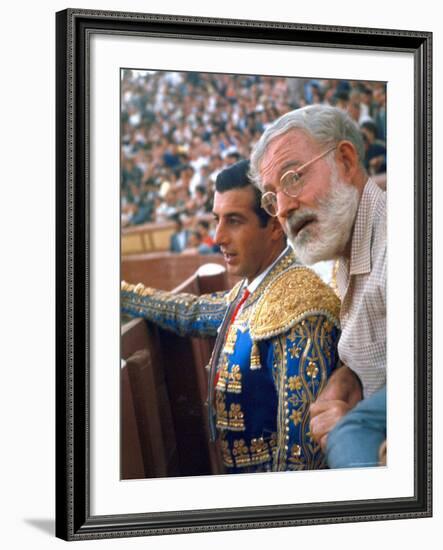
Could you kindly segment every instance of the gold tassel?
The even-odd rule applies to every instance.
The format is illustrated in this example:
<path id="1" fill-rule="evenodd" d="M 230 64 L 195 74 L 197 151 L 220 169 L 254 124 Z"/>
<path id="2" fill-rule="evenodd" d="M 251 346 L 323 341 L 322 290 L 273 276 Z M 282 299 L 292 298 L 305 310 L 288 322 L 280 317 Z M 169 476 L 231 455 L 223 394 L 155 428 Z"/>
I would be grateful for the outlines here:
<path id="1" fill-rule="evenodd" d="M 250 358 L 250 366 L 251 370 L 260 369 L 261 367 L 260 355 L 260 351 L 258 345 L 256 341 L 253 341 Z"/>
<path id="2" fill-rule="evenodd" d="M 223 349 L 224 353 L 229 354 L 233 354 L 234 352 L 236 342 L 237 338 L 237 329 L 232 325 L 231 325 L 228 330 L 228 334 L 227 335 L 225 344 Z"/>

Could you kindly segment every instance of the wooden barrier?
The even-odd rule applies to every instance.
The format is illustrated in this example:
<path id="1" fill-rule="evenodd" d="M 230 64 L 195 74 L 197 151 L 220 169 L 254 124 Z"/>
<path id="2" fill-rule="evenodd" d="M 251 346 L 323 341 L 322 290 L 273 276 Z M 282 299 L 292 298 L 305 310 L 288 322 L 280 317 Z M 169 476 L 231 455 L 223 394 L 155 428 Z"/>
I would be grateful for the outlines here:
<path id="1" fill-rule="evenodd" d="M 170 250 L 170 243 L 171 237 L 176 230 L 176 224 L 173 220 L 163 222 L 152 222 L 139 225 L 126 227 L 122 228 L 121 237 L 121 255 L 128 255 L 168 251 Z M 213 220 L 213 214 L 207 213 L 190 219 L 183 224 L 188 228 L 199 220 L 207 220 L 210 224 Z"/>
<path id="2" fill-rule="evenodd" d="M 183 338 L 163 330 L 152 324 L 136 318 L 122 327 L 122 357 L 125 361 L 121 374 L 121 446 L 121 479 L 130 479 L 149 477 L 202 475 L 221 473 L 221 466 L 219 455 L 209 440 L 207 398 L 207 366 L 215 339 Z M 187 280 L 176 290 L 198 294 L 220 290 L 227 287 L 226 271 L 204 277 L 197 274 Z"/>
<path id="3" fill-rule="evenodd" d="M 199 267 L 207 263 L 214 263 L 224 267 L 225 263 L 222 254 L 204 254 L 186 255 L 167 252 L 160 252 L 149 254 L 140 254 L 129 256 L 123 256 L 121 266 L 121 279 L 131 283 L 143 283 L 144 285 L 163 290 L 172 290 L 180 285 L 185 280 L 195 274 Z M 237 277 L 226 275 L 228 288 L 231 288 L 240 279 Z"/>
<path id="4" fill-rule="evenodd" d="M 144 253 L 149 252 L 168 251 L 170 248 L 170 240 L 172 235 L 175 231 L 176 225 L 174 222 L 157 222 L 153 223 L 148 223 L 141 225 L 128 227 L 122 229 L 121 244 L 121 251 L 122 255 L 127 255 Z"/>
<path id="5" fill-rule="evenodd" d="M 176 440 L 172 418 L 172 411 L 159 351 L 154 339 L 147 326 L 146 322 L 141 319 L 134 319 L 122 327 L 122 341 L 121 346 L 123 363 L 121 374 L 121 479 L 138 479 L 148 477 L 158 477 L 178 475 L 179 471 Z"/>

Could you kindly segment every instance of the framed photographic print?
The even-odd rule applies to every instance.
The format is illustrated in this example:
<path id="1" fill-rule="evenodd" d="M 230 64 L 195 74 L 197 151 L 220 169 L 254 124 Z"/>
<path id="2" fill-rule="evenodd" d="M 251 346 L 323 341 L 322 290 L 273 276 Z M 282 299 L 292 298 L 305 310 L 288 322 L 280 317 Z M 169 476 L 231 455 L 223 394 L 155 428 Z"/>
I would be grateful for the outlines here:
<path id="1" fill-rule="evenodd" d="M 425 517 L 431 516 L 431 373 L 432 337 L 431 276 L 431 32 L 352 28 L 71 9 L 57 13 L 57 349 L 56 535 L 67 540 Z M 213 223 L 214 185 L 220 172 L 249 159 L 261 135 L 275 120 L 293 110 L 313 104 L 331 105 L 351 116 L 361 135 L 366 172 L 386 192 L 387 210 L 386 361 L 386 454 L 378 467 L 307 467 L 301 446 L 293 445 L 294 454 L 286 467 L 273 468 L 271 436 L 266 444 L 251 440 L 248 452 L 237 438 L 228 454 L 222 442 L 211 443 L 207 363 L 216 344 L 217 325 L 209 340 L 177 337 L 166 330 L 168 322 L 157 322 L 166 296 L 210 295 L 227 294 L 239 281 L 231 254 L 221 255 Z M 162 291 L 155 315 L 141 319 L 128 318 L 121 300 L 126 291 L 142 297 L 156 295 L 153 288 Z M 238 397 L 242 390 L 242 373 L 233 370 L 226 374 L 224 391 Z M 225 420 L 235 431 L 242 431 L 243 413 L 233 405 Z M 334 286 L 334 265 L 315 266 L 325 285 Z M 260 366 L 261 344 L 251 353 L 251 364 Z M 307 363 L 311 383 L 319 372 L 314 360 Z M 209 388 L 223 386 L 219 370 Z M 224 346 L 236 345 L 229 332 Z M 293 411 L 292 424 L 303 423 Z M 183 297 L 182 311 L 189 305 Z"/>

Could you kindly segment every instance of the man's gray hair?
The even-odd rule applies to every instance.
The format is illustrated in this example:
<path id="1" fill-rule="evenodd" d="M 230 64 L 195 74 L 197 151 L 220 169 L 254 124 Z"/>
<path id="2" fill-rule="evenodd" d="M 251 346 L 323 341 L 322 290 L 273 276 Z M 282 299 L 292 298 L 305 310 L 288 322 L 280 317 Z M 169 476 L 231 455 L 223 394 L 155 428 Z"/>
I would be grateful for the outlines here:
<path id="1" fill-rule="evenodd" d="M 323 105 L 310 105 L 287 113 L 279 118 L 267 128 L 253 149 L 251 156 L 250 177 L 260 189 L 261 181 L 259 170 L 262 159 L 270 142 L 277 137 L 295 129 L 304 131 L 320 144 L 327 148 L 344 140 L 350 141 L 356 148 L 360 162 L 363 163 L 365 153 L 363 140 L 358 125 L 342 110 L 334 107 Z"/>

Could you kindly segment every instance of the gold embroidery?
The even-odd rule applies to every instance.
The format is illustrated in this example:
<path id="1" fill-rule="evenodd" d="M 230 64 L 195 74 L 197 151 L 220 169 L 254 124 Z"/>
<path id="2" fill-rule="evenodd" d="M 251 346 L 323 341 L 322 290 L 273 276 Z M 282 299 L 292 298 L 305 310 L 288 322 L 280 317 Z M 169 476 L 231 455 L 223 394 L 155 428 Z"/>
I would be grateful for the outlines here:
<path id="1" fill-rule="evenodd" d="M 319 371 L 319 369 L 315 362 L 311 361 L 310 360 L 306 371 L 306 372 L 309 377 L 314 379 L 316 378 Z"/>
<path id="2" fill-rule="evenodd" d="M 311 269 L 303 267 L 292 267 L 283 272 L 266 288 L 253 311 L 250 321 L 250 329 L 251 337 L 255 340 L 267 339 L 280 333 L 287 331 L 308 316 L 315 314 L 323 315 L 339 327 L 339 319 L 340 301 L 329 286 L 324 283 Z"/>
<path id="3" fill-rule="evenodd" d="M 334 345 L 332 337 L 332 331 L 326 333 L 325 328 L 326 323 L 324 319 L 312 318 L 310 323 L 307 328 L 312 339 L 312 344 L 308 359 L 308 365 L 306 368 L 306 374 L 311 380 L 307 380 L 309 388 L 309 400 L 313 401 L 322 390 L 327 382 L 327 374 L 328 366 L 331 362 L 331 350 Z"/>
<path id="4" fill-rule="evenodd" d="M 243 285 L 243 281 L 239 281 L 231 290 L 227 295 L 226 298 L 226 300 L 228 304 L 232 302 L 237 296 L 242 285 Z"/>
<path id="5" fill-rule="evenodd" d="M 273 457 L 274 459 L 277 449 L 277 432 L 276 434 L 275 432 L 271 434 L 271 437 L 269 441 L 269 447 L 271 451 Z"/>
<path id="6" fill-rule="evenodd" d="M 258 287 L 247 299 L 237 318 L 239 320 L 248 320 L 250 316 L 250 311 L 246 311 L 258 302 L 269 283 L 270 282 L 293 265 L 296 259 L 294 251 L 291 249 L 288 250 L 281 260 L 277 262 L 275 266 L 268 273 Z M 225 297 L 227 305 L 231 303 L 239 296 L 240 289 L 244 284 L 244 279 L 243 281 L 238 282 Z"/>
<path id="7" fill-rule="evenodd" d="M 289 421 L 287 418 L 287 403 L 286 399 L 287 391 L 287 361 L 286 344 L 284 338 L 278 338 L 274 345 L 274 353 L 278 362 L 276 372 L 276 384 L 278 395 L 277 426 L 277 437 L 273 468 L 274 471 L 284 471 L 286 468 L 286 460 L 284 450 L 289 432 Z"/>
<path id="8" fill-rule="evenodd" d="M 291 456 L 294 457 L 300 457 L 301 455 L 301 446 L 297 444 L 294 444 L 291 449 Z"/>
<path id="9" fill-rule="evenodd" d="M 261 297 L 263 293 L 269 282 L 277 278 L 282 273 L 292 266 L 293 266 L 296 259 L 293 249 L 289 249 L 285 255 L 271 270 L 266 276 L 260 284 L 256 290 L 248 299 L 245 303 L 245 305 L 251 305 Z"/>
<path id="10" fill-rule="evenodd" d="M 272 432 L 270 439 L 266 440 L 262 437 L 251 439 L 249 448 L 245 439 L 233 440 L 232 453 L 230 453 L 228 441 L 226 441 L 224 435 L 221 436 L 221 448 L 224 464 L 231 467 L 233 466 L 233 459 L 237 468 L 244 468 L 268 463 L 267 471 L 270 470 L 272 458 L 270 454 L 274 455 L 276 446 L 277 434 Z"/>
<path id="11" fill-rule="evenodd" d="M 259 438 L 252 438 L 250 447 L 251 457 L 251 463 L 256 464 L 266 462 L 270 460 L 271 458 L 268 445 L 264 440 L 262 436 Z"/>
<path id="12" fill-rule="evenodd" d="M 229 328 L 225 344 L 223 350 L 224 352 L 228 354 L 232 354 L 234 351 L 237 338 L 237 329 L 234 324 L 229 327 Z"/>
<path id="13" fill-rule="evenodd" d="M 222 429 L 227 429 L 229 425 L 228 420 L 228 416 L 225 403 L 225 396 L 223 393 L 216 391 L 216 424 L 217 428 Z"/>
<path id="14" fill-rule="evenodd" d="M 244 418 L 244 414 L 241 409 L 241 405 L 239 404 L 232 403 L 230 407 L 229 414 L 229 429 L 233 431 L 244 431 L 245 429 Z"/>
<path id="15" fill-rule="evenodd" d="M 318 444 L 313 441 L 309 428 L 309 405 L 316 397 L 327 382 L 328 361 L 326 349 L 331 349 L 334 344 L 332 336 L 333 324 L 322 316 L 310 315 L 292 329 L 290 334 L 294 336 L 292 345 L 290 339 L 285 340 L 289 359 L 291 346 L 298 346 L 300 350 L 297 374 L 287 378 L 285 404 L 289 430 L 286 431 L 286 445 L 284 454 L 287 470 L 317 469 L 325 466 L 324 459 Z M 294 440 L 290 435 L 293 430 L 297 430 L 299 436 Z M 279 461 L 279 467 L 282 459 L 280 454 Z"/>
<path id="16" fill-rule="evenodd" d="M 302 412 L 298 410 L 293 410 L 290 416 L 290 418 L 293 422 L 296 427 L 301 421 L 302 419 Z"/>
<path id="17" fill-rule="evenodd" d="M 233 365 L 231 372 L 227 375 L 229 380 L 226 391 L 230 393 L 234 393 L 237 394 L 241 393 L 242 389 L 242 383 L 241 385 L 242 376 L 239 365 Z"/>
<path id="18" fill-rule="evenodd" d="M 291 448 L 290 453 L 288 457 L 288 463 L 290 463 L 289 469 L 294 470 L 299 470 L 305 468 L 305 460 L 302 454 L 302 449 L 300 445 L 294 444 Z"/>
<path id="19" fill-rule="evenodd" d="M 288 403 L 289 403 L 295 407 L 299 407 L 306 402 L 306 395 L 304 392 L 300 392 L 302 393 L 300 394 L 295 393 L 288 398 Z"/>
<path id="20" fill-rule="evenodd" d="M 250 455 L 249 454 L 249 450 L 246 444 L 244 438 L 239 440 L 235 440 L 233 444 L 233 448 L 232 452 L 236 466 L 249 466 L 251 463 Z"/>
<path id="21" fill-rule="evenodd" d="M 250 367 L 252 370 L 261 369 L 260 351 L 257 343 L 254 340 L 252 347 L 250 358 Z"/>
<path id="22" fill-rule="evenodd" d="M 334 346 L 332 331 L 327 333 L 324 327 L 326 323 L 331 329 L 334 326 L 322 316 L 310 316 L 291 330 L 296 331 L 297 339 L 296 345 L 300 348 L 300 352 L 298 368 L 300 377 L 306 392 L 306 400 L 312 403 L 327 381 L 327 372 L 331 354 L 329 350 Z M 293 391 L 299 388 L 289 388 Z"/>
<path id="23" fill-rule="evenodd" d="M 121 282 L 121 291 L 128 292 L 133 292 L 141 296 L 149 296 L 155 294 L 156 290 L 150 287 L 145 287 L 142 283 L 134 284 L 130 284 L 123 280 Z"/>
<path id="24" fill-rule="evenodd" d="M 303 386 L 303 384 L 300 376 L 293 376 L 288 379 L 288 385 L 291 391 L 296 391 L 300 390 Z"/>
<path id="25" fill-rule="evenodd" d="M 299 358 L 301 350 L 301 348 L 297 346 L 292 346 L 294 347 L 290 348 L 289 352 L 292 358 Z"/>
<path id="26" fill-rule="evenodd" d="M 224 356 L 223 363 L 219 371 L 219 375 L 218 380 L 216 386 L 216 390 L 223 392 L 226 391 L 226 388 L 228 376 L 228 361 L 226 356 Z"/>
<path id="27" fill-rule="evenodd" d="M 222 319 L 226 309 L 226 295 L 225 291 L 200 296 L 184 293 L 176 294 L 169 292 L 146 287 L 141 283 L 134 285 L 121 281 L 121 308 L 130 315 L 138 315 L 153 321 L 163 327 L 171 320 L 176 326 L 177 332 L 183 332 L 182 324 L 189 316 L 198 324 L 204 320 L 201 334 L 214 335 L 215 326 L 205 326 L 207 321 L 213 321 L 217 318 Z"/>
<path id="28" fill-rule="evenodd" d="M 224 465 L 229 467 L 233 467 L 234 463 L 230 452 L 229 445 L 228 441 L 224 439 L 221 439 L 220 444 L 222 457 Z"/>

